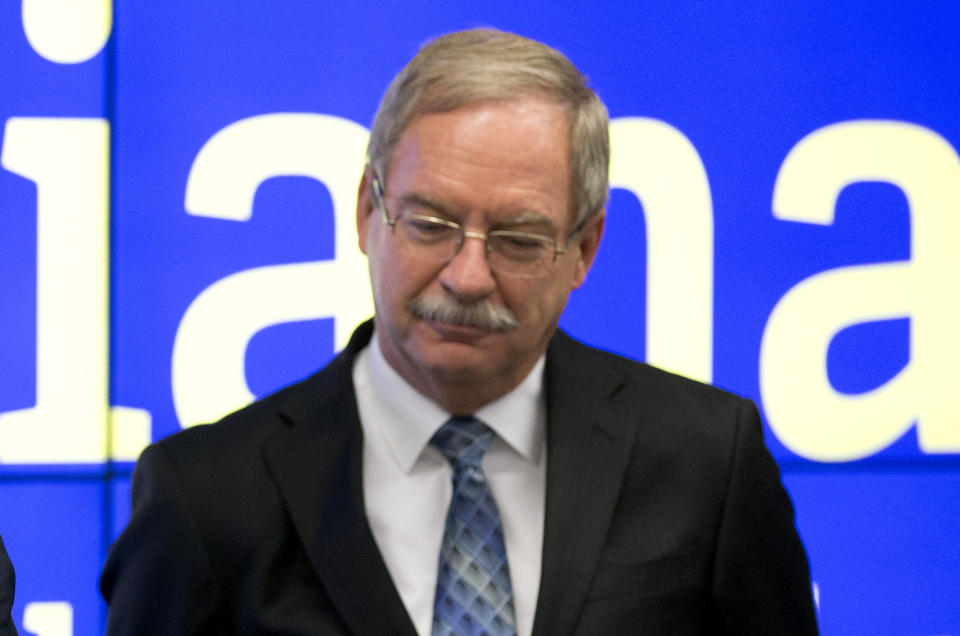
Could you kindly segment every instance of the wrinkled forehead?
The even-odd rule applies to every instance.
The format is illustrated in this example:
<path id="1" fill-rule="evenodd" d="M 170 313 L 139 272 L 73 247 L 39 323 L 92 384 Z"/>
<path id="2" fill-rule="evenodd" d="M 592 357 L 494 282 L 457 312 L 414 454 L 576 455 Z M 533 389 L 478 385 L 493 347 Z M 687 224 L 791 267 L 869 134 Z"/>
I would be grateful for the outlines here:
<path id="1" fill-rule="evenodd" d="M 553 190 L 563 198 L 572 220 L 575 213 L 569 113 L 561 104 L 540 95 L 526 95 L 518 98 L 478 100 L 455 108 L 421 113 L 412 119 L 392 150 L 385 174 L 378 175 L 384 188 L 393 180 L 393 174 L 403 175 L 402 181 L 408 182 L 411 172 L 422 169 L 439 173 L 455 173 L 459 167 L 471 167 L 484 174 L 494 175 L 487 181 L 491 188 L 501 184 L 506 188 L 532 175 L 551 177 Z"/>

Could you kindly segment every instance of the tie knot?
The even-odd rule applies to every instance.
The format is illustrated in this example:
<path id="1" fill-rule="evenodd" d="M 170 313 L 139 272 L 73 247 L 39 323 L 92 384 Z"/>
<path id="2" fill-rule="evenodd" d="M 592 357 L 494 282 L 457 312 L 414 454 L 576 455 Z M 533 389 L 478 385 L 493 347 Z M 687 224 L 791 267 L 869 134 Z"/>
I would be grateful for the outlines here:
<path id="1" fill-rule="evenodd" d="M 430 443 L 440 451 L 450 463 L 455 471 L 470 466 L 480 469 L 484 453 L 492 440 L 493 432 L 489 427 L 478 419 L 472 416 L 454 416 L 444 423 L 431 438 Z"/>

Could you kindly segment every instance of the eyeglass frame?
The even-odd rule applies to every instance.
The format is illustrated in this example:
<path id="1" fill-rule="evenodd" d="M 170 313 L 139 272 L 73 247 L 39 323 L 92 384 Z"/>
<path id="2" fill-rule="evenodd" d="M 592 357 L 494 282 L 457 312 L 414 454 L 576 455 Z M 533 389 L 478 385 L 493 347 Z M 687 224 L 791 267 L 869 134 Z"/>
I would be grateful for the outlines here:
<path id="1" fill-rule="evenodd" d="M 545 245 L 552 245 L 553 251 L 551 264 L 556 262 L 557 256 L 567 254 L 569 242 L 582 231 L 589 219 L 584 219 L 573 228 L 568 234 L 565 242 L 560 242 L 553 238 L 548 236 L 511 230 L 494 230 L 484 233 L 469 231 L 461 223 L 433 216 L 419 215 L 410 215 L 410 217 L 435 222 L 459 231 L 459 238 L 451 259 L 460 253 L 467 238 L 483 239 L 485 254 L 489 255 L 492 251 L 489 240 L 490 234 L 527 238 L 539 241 Z M 386 196 L 382 182 L 375 172 L 371 175 L 371 187 L 377 206 L 382 214 L 383 220 L 391 229 L 391 233 L 395 236 L 397 223 L 401 216 L 399 213 L 392 219 L 386 207 Z M 507 275 L 523 276 L 515 272 L 506 271 Z"/>

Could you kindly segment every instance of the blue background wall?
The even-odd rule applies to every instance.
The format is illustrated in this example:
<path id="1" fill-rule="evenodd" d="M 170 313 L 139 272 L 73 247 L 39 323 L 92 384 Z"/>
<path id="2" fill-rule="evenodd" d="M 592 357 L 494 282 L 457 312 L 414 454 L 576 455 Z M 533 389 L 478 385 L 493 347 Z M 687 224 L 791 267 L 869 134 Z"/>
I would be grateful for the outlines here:
<path id="1" fill-rule="evenodd" d="M 0 529 L 19 574 L 14 616 L 22 632 L 46 635 L 101 633 L 105 611 L 95 585 L 108 546 L 126 522 L 132 462 L 143 445 L 304 376 L 327 360 L 371 305 L 350 225 L 366 130 L 388 81 L 426 38 L 478 24 L 512 30 L 557 46 L 589 76 L 613 117 L 614 184 L 600 257 L 585 287 L 575 293 L 561 324 L 584 341 L 707 380 L 757 400 L 768 421 L 767 439 L 796 505 L 798 525 L 808 549 L 824 634 L 960 634 L 960 407 L 956 358 L 960 353 L 960 164 L 953 149 L 960 141 L 960 11 L 955 3 L 801 3 L 572 3 L 405 3 L 119 2 L 98 16 L 95 2 L 71 2 L 72 17 L 28 0 L 0 4 L 0 444 Z M 232 293 L 262 290 L 259 303 L 244 305 Z"/>

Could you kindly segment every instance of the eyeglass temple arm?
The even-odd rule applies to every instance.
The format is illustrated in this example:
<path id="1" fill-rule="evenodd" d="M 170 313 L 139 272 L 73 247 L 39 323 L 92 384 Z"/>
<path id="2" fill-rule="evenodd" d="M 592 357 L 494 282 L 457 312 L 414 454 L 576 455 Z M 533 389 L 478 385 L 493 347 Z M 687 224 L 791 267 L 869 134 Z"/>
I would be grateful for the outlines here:
<path id="1" fill-rule="evenodd" d="M 393 230 L 395 229 L 396 220 L 390 218 L 386 208 L 384 192 L 382 183 L 377 175 L 374 173 L 371 179 L 371 188 L 377 203 L 377 206 L 382 213 L 384 222 Z"/>
<path id="2" fill-rule="evenodd" d="M 566 243 L 555 243 L 554 248 L 554 262 L 557 256 L 566 253 L 568 243 L 584 229 L 587 224 L 594 216 L 590 216 L 580 221 L 568 234 Z"/>

